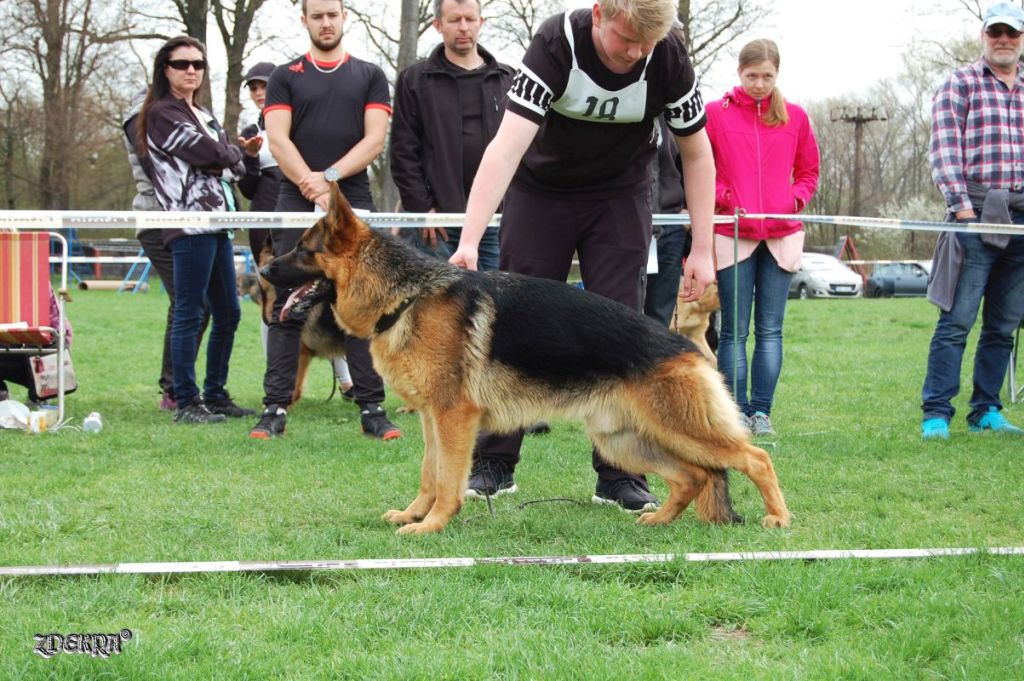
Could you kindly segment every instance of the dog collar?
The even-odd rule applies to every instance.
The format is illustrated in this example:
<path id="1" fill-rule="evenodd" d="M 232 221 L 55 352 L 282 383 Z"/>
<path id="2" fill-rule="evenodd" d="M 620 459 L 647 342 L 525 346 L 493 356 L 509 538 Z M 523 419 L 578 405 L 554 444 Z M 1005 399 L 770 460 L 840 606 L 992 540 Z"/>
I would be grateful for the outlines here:
<path id="1" fill-rule="evenodd" d="M 398 320 L 400 316 L 412 303 L 414 299 L 410 297 L 403 300 L 395 310 L 391 312 L 381 316 L 375 326 L 374 330 L 377 334 L 382 333 L 390 329 Z"/>

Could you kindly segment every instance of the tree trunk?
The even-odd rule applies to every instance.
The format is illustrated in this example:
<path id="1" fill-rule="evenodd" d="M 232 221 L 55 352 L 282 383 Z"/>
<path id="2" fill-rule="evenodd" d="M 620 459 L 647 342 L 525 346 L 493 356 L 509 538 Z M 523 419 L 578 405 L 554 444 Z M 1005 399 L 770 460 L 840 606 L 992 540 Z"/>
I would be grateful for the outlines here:
<path id="1" fill-rule="evenodd" d="M 210 6 L 210 0 L 179 0 L 176 4 L 179 10 L 186 34 L 200 41 L 205 45 L 207 44 L 207 22 Z M 212 93 L 209 75 L 208 72 L 202 81 L 199 93 L 198 102 L 202 105 L 212 107 Z"/>

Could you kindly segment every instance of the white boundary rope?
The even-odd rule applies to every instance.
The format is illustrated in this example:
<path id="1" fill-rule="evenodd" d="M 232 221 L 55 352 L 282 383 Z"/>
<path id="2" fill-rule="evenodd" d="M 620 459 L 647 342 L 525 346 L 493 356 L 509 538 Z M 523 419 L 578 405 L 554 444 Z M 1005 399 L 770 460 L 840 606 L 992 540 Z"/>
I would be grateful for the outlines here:
<path id="1" fill-rule="evenodd" d="M 176 229 L 191 227 L 233 229 L 262 228 L 307 229 L 319 215 L 314 213 L 237 212 L 83 211 L 35 211 L 1 210 L 0 215 L 0 228 L 27 231 L 48 231 L 58 229 Z M 746 219 L 768 219 L 795 220 L 813 224 L 829 224 L 856 227 L 940 232 L 947 231 L 1017 235 L 1024 235 L 1024 226 L 988 223 L 962 223 L 935 221 L 918 221 L 887 218 L 801 214 L 748 214 L 740 216 Z M 357 214 L 373 228 L 389 228 L 462 227 L 465 215 L 461 213 L 373 213 L 356 209 Z M 654 225 L 690 224 L 688 214 L 658 214 L 653 215 Z M 734 224 L 733 216 L 714 216 L 715 224 Z M 490 224 L 497 227 L 502 216 L 496 214 Z"/>
<path id="2" fill-rule="evenodd" d="M 0 577 L 93 575 L 104 574 L 158 574 L 309 571 L 405 570 L 414 569 L 458 568 L 499 565 L 519 567 L 609 564 L 652 564 L 676 562 L 701 563 L 756 561 L 804 561 L 870 559 L 904 559 L 969 556 L 974 555 L 1024 555 L 1024 547 L 994 547 L 986 548 L 868 549 L 862 550 L 831 550 L 656 554 L 497 557 L 481 558 L 460 557 L 450 558 L 370 559 L 307 561 L 232 561 L 128 563 L 84 565 L 0 567 Z"/>
<path id="3" fill-rule="evenodd" d="M 259 228 L 308 229 L 320 216 L 316 213 L 237 212 L 85 211 L 21 211 L 1 210 L 0 215 L 0 229 L 12 229 L 22 231 L 35 231 L 61 229 L 91 230 L 96 229 L 161 229 L 210 228 L 235 229 Z M 463 213 L 374 213 L 355 209 L 356 214 L 373 228 L 385 228 L 463 227 L 465 217 Z M 685 214 L 655 214 L 654 225 L 689 224 L 689 216 Z M 715 216 L 715 223 L 732 224 L 735 219 L 727 216 Z M 489 225 L 498 226 L 502 215 L 496 214 Z"/>

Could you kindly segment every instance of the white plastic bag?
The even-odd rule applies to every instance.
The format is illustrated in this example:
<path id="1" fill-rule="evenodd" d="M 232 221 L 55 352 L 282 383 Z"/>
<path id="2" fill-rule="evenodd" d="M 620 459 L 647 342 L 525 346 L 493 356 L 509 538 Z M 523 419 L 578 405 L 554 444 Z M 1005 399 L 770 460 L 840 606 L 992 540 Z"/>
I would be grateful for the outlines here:
<path id="1" fill-rule="evenodd" d="M 30 411 L 27 406 L 14 400 L 9 399 L 0 402 L 0 427 L 11 429 L 19 429 L 24 430 L 28 428 L 30 417 Z"/>

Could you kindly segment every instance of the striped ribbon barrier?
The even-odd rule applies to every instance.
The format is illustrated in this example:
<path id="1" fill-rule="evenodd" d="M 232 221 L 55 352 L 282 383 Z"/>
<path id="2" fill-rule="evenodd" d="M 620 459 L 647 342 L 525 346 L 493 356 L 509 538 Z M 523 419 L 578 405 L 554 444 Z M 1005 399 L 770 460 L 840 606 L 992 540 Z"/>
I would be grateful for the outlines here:
<path id="1" fill-rule="evenodd" d="M 216 561 L 194 562 L 143 562 L 131 563 L 0 567 L 0 577 L 93 575 L 104 574 L 161 574 L 247 572 L 396 570 L 506 566 L 520 567 L 582 565 L 743 562 L 788 561 L 917 559 L 981 555 L 994 556 L 1024 556 L 1024 547 L 993 547 L 989 548 L 921 548 L 738 552 L 552 556 L 537 556 L 365 559 L 308 561 Z"/>
<path id="2" fill-rule="evenodd" d="M 267 229 L 307 229 L 319 216 L 314 213 L 241 212 L 222 212 L 100 211 L 21 211 L 1 210 L 0 215 L 0 230 L 35 231 L 62 229 L 90 230 L 129 229 L 135 230 L 158 229 L 207 228 L 238 229 L 258 228 Z M 464 213 L 388 213 L 370 212 L 356 209 L 355 213 L 373 228 L 396 228 L 463 227 L 465 217 Z M 655 225 L 688 225 L 690 221 L 688 214 L 654 214 Z M 734 224 L 734 218 L 727 216 L 715 216 L 715 224 Z M 496 213 L 489 226 L 498 226 L 502 215 Z"/>
<path id="3" fill-rule="evenodd" d="M 234 212 L 86 211 L 35 211 L 1 210 L 0 215 L 0 229 L 12 229 L 22 231 L 46 231 L 58 229 L 90 230 L 95 229 L 174 229 L 204 227 L 231 229 L 262 228 L 305 229 L 317 218 L 315 213 Z M 1024 235 L 1024 226 L 990 223 L 961 223 L 836 215 L 792 214 L 744 214 L 742 218 L 760 220 L 764 219 L 797 220 L 811 224 L 913 231 L 954 231 L 1016 235 Z M 357 214 L 373 228 L 391 228 L 462 227 L 465 216 L 461 213 L 373 213 L 356 209 Z M 653 214 L 654 225 L 690 224 L 689 214 Z M 734 224 L 735 218 L 731 216 L 714 216 L 715 224 Z M 496 214 L 489 225 L 498 226 L 501 216 Z"/>

